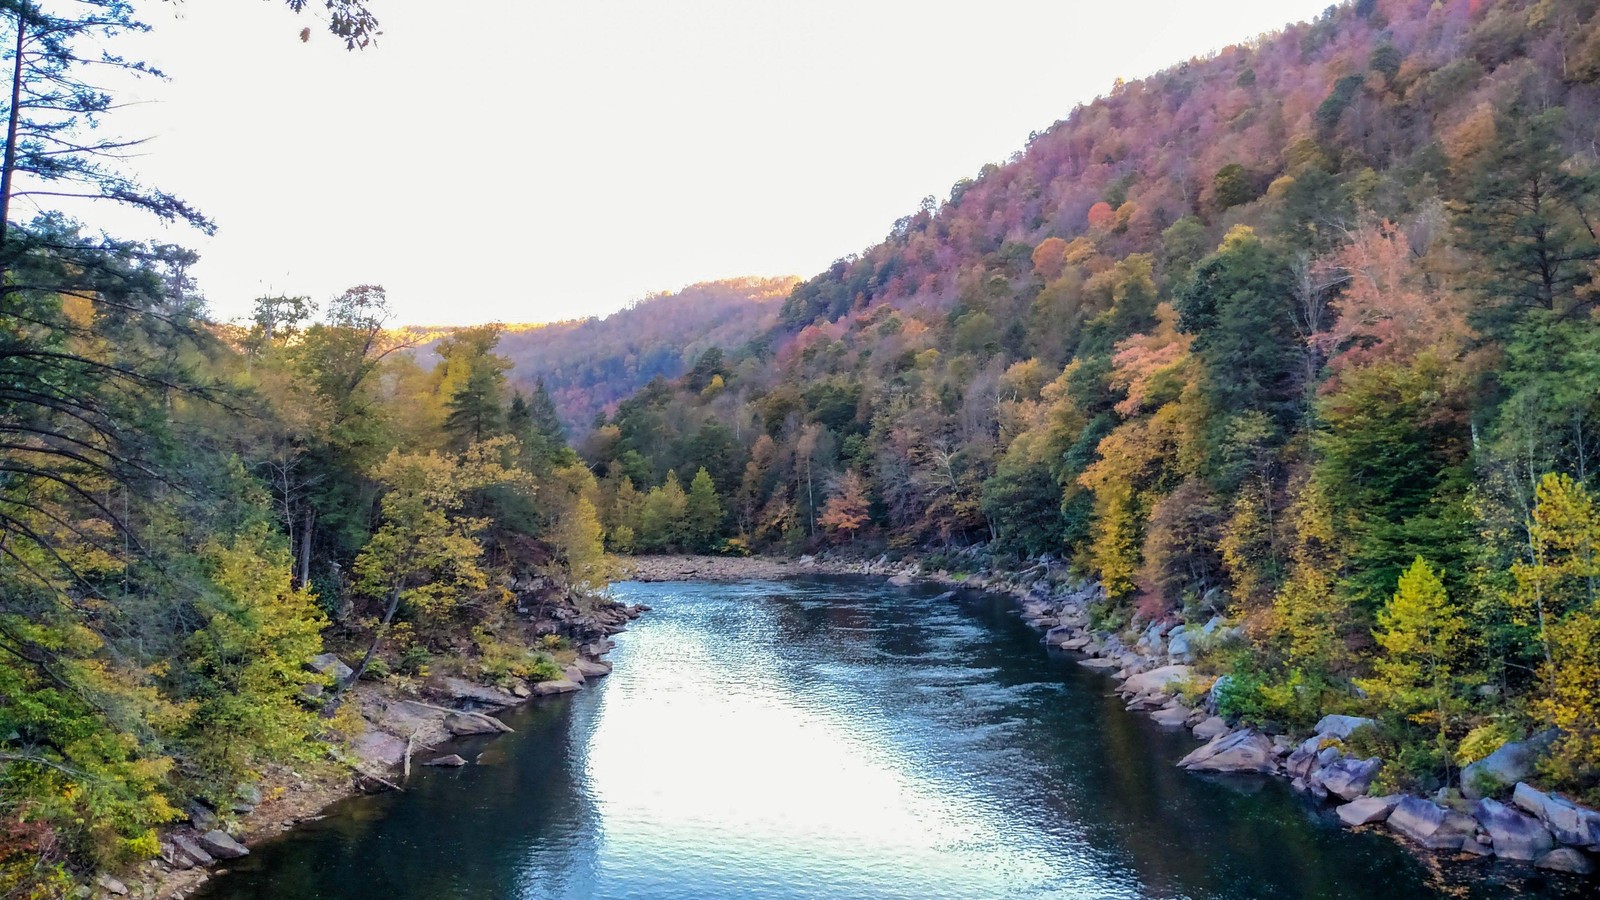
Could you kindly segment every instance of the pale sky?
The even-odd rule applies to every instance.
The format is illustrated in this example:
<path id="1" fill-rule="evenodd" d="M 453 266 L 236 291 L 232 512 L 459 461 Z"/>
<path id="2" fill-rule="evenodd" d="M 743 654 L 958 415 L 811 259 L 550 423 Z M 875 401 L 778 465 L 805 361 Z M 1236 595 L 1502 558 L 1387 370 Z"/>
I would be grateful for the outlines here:
<path id="1" fill-rule="evenodd" d="M 219 222 L 217 236 L 117 221 L 117 233 L 183 243 L 204 255 L 196 273 L 217 317 L 239 317 L 264 293 L 307 294 L 321 302 L 354 283 L 383 283 L 401 320 L 412 323 L 556 320 L 610 312 L 647 293 L 737 274 L 815 274 L 836 258 L 875 243 L 928 193 L 944 199 L 953 183 L 1023 147 L 1027 139 L 1111 85 L 1317 14 L 1330 0 L 988 0 L 966 3 L 888 0 L 653 0 L 369 0 L 385 31 L 375 48 L 349 54 L 312 19 L 292 17 L 281 0 L 142 0 L 155 32 L 138 40 L 171 80 L 139 88 L 150 102 L 118 114 L 117 130 L 154 137 L 133 167 L 145 180 L 190 200 Z M 306 24 L 314 25 L 310 44 L 295 37 Z"/>

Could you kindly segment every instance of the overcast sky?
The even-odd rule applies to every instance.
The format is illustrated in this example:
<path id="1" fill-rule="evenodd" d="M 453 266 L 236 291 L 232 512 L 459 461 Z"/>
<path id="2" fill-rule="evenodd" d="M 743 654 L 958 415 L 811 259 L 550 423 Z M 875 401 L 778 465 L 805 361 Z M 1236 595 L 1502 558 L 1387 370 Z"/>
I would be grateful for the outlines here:
<path id="1" fill-rule="evenodd" d="M 204 254 L 197 275 L 219 318 L 239 316 L 263 293 L 308 294 L 321 301 L 354 283 L 383 283 L 401 319 L 411 323 L 545 321 L 607 313 L 649 292 L 740 274 L 814 274 L 836 258 L 875 243 L 926 194 L 946 197 L 952 183 L 1021 148 L 1028 138 L 1111 85 L 1318 13 L 1329 0 L 1057 0 L 1052 2 L 889 0 L 637 0 L 369 0 L 385 31 L 376 48 L 349 54 L 312 19 L 295 19 L 280 0 L 143 0 L 155 32 L 140 39 L 171 80 L 139 89 L 151 102 L 119 115 L 118 128 L 154 137 L 134 166 L 146 180 L 196 203 L 221 226 L 215 237 L 140 223 L 138 234 L 191 245 Z M 305 23 L 315 26 L 309 44 L 295 37 Z"/>

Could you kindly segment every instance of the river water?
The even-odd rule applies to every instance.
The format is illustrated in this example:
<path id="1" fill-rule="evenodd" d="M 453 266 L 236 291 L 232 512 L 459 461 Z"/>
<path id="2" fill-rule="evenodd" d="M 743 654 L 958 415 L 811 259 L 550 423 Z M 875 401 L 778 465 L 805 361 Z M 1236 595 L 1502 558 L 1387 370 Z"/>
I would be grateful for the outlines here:
<path id="1" fill-rule="evenodd" d="M 1352 833 L 1276 780 L 1186 774 L 1172 765 L 1197 742 L 1123 710 L 1109 679 L 1045 651 L 1006 598 L 976 594 L 942 602 L 927 588 L 893 588 L 880 580 L 820 578 L 789 582 L 625 584 L 613 588 L 619 599 L 655 607 L 618 640 L 614 674 L 579 694 L 543 701 L 505 717 L 517 733 L 453 746 L 475 763 L 458 770 L 420 769 L 404 793 L 354 798 L 237 862 L 203 892 L 208 900 L 425 900 L 497 898 L 1310 898 L 1582 896 L 1594 883 L 1547 878 L 1506 863 L 1428 863 L 1383 835 Z"/>

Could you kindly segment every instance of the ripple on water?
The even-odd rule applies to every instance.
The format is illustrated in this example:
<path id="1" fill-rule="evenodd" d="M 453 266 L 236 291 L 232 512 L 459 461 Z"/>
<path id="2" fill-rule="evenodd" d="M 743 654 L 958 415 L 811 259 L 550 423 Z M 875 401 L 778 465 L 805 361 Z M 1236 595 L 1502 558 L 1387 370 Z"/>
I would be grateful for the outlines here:
<path id="1" fill-rule="evenodd" d="M 541 703 L 507 717 L 517 731 L 486 745 L 482 764 L 451 772 L 421 771 L 405 794 L 357 799 L 313 826 L 259 849 L 207 889 L 210 900 L 434 900 L 438 898 L 771 898 L 1195 898 L 1444 896 L 1433 874 L 1388 840 L 1341 831 L 1277 784 L 1199 779 L 1171 765 L 1192 743 L 1124 713 L 1106 697 L 1106 679 L 1041 652 L 1037 638 L 1000 604 L 933 602 L 926 592 L 862 579 L 812 579 L 793 582 L 620 585 L 618 598 L 655 608 L 617 643 L 614 674 L 580 694 Z M 1581 895 L 1556 883 L 1543 896 Z"/>

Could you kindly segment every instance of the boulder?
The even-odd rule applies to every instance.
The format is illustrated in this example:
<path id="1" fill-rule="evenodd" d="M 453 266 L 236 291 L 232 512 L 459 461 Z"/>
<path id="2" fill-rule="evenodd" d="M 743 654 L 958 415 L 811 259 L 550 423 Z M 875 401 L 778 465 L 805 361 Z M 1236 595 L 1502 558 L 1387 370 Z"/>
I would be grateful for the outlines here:
<path id="1" fill-rule="evenodd" d="M 1320 754 L 1323 750 L 1331 745 L 1337 744 L 1339 738 L 1330 734 L 1316 734 L 1301 743 L 1299 748 L 1313 755 Z"/>
<path id="2" fill-rule="evenodd" d="M 1133 675 L 1123 685 L 1122 691 L 1138 694 L 1168 692 L 1179 683 L 1189 679 L 1192 673 L 1191 667 L 1186 665 L 1170 665 Z"/>
<path id="3" fill-rule="evenodd" d="M 1322 718 L 1315 727 L 1315 732 L 1320 735 L 1331 735 L 1341 740 L 1347 738 L 1356 730 L 1363 727 L 1375 726 L 1375 721 L 1369 718 L 1339 715 L 1329 715 Z"/>
<path id="4" fill-rule="evenodd" d="M 1187 722 L 1190 712 L 1185 706 L 1168 706 L 1153 712 L 1150 717 L 1159 725 L 1166 727 L 1181 727 Z"/>
<path id="5" fill-rule="evenodd" d="M 1489 837 L 1496 855 L 1508 859 L 1530 861 L 1538 859 L 1554 848 L 1555 842 L 1549 831 L 1535 818 L 1491 799 L 1485 798 L 1479 800 L 1474 810 L 1475 817 Z"/>
<path id="6" fill-rule="evenodd" d="M 1073 638 L 1076 629 L 1068 625 L 1059 625 L 1048 630 L 1042 640 L 1046 645 L 1059 647 Z"/>
<path id="7" fill-rule="evenodd" d="M 1193 731 L 1194 736 L 1199 739 L 1208 741 L 1228 732 L 1229 728 L 1225 720 L 1218 716 L 1211 716 L 1194 726 Z"/>
<path id="8" fill-rule="evenodd" d="M 171 838 L 176 858 L 181 862 L 186 860 L 188 864 L 180 867 L 187 868 L 194 866 L 209 866 L 215 863 L 215 858 L 210 854 L 193 838 L 185 834 L 178 834 Z"/>
<path id="9" fill-rule="evenodd" d="M 1461 772 L 1462 793 L 1472 800 L 1496 794 L 1531 776 L 1537 763 L 1545 756 L 1558 733 L 1552 729 L 1541 733 L 1526 741 L 1507 743 L 1485 758 L 1469 764 Z"/>
<path id="10" fill-rule="evenodd" d="M 1293 779 L 1302 780 L 1309 778 L 1318 766 L 1316 755 L 1303 748 L 1298 748 L 1285 759 L 1284 768 L 1287 775 Z"/>
<path id="11" fill-rule="evenodd" d="M 1194 771 L 1237 772 L 1271 772 L 1275 766 L 1273 745 L 1268 738 L 1252 730 L 1246 729 L 1219 737 L 1190 753 L 1177 763 L 1179 767 Z"/>
<path id="12" fill-rule="evenodd" d="M 353 670 L 332 653 L 325 653 L 312 657 L 306 664 L 307 668 L 316 673 L 330 676 L 337 681 L 342 681 L 353 675 Z"/>
<path id="13" fill-rule="evenodd" d="M 510 733 L 512 729 L 499 720 L 486 714 L 471 712 L 462 712 L 449 714 L 444 721 L 445 727 L 455 736 L 504 733 Z"/>
<path id="14" fill-rule="evenodd" d="M 1344 824 L 1352 827 L 1380 822 L 1388 820 L 1402 798 L 1398 794 L 1382 797 L 1361 797 L 1338 807 L 1335 811 L 1337 815 Z"/>
<path id="15" fill-rule="evenodd" d="M 1221 615 L 1215 615 L 1201 627 L 1201 633 L 1206 636 L 1210 636 L 1220 628 L 1226 625 L 1226 621 Z"/>
<path id="16" fill-rule="evenodd" d="M 358 736 L 351 744 L 350 750 L 362 761 L 381 768 L 392 768 L 401 765 L 405 760 L 407 749 L 407 741 L 387 732 L 375 729 L 371 729 Z"/>
<path id="17" fill-rule="evenodd" d="M 439 767 L 461 767 L 466 765 L 467 761 L 461 756 L 455 754 L 451 754 L 428 761 L 423 765 Z"/>
<path id="18" fill-rule="evenodd" d="M 122 881 L 109 874 L 101 873 L 96 880 L 97 885 L 102 889 L 111 894 L 119 896 L 123 896 L 128 894 L 128 888 Z"/>
<path id="19" fill-rule="evenodd" d="M 586 659 L 581 657 L 573 662 L 573 667 L 578 669 L 586 678 L 592 678 L 604 676 L 610 674 L 613 669 L 612 663 L 606 661 Z"/>
<path id="20" fill-rule="evenodd" d="M 1432 850 L 1459 850 L 1466 841 L 1472 838 L 1477 828 L 1477 822 L 1471 817 L 1421 798 L 1405 796 L 1396 806 L 1386 822 L 1391 828 L 1423 847 Z"/>
<path id="21" fill-rule="evenodd" d="M 1593 866 L 1587 857 L 1579 851 L 1569 847 L 1562 847 L 1551 851 L 1535 861 L 1535 866 L 1556 871 L 1586 875 L 1593 871 Z"/>
<path id="22" fill-rule="evenodd" d="M 227 833 L 218 829 L 207 832 L 199 838 L 200 844 L 209 854 L 217 859 L 234 859 L 248 855 L 250 851 Z"/>
<path id="23" fill-rule="evenodd" d="M 1159 652 L 1163 645 L 1163 637 L 1168 627 L 1165 623 L 1157 622 L 1147 627 L 1136 642 L 1136 646 L 1152 648 Z"/>
<path id="24" fill-rule="evenodd" d="M 1180 626 L 1169 636 L 1167 650 L 1169 657 L 1175 660 L 1187 659 L 1192 654 L 1188 635 L 1184 627 Z"/>
<path id="25" fill-rule="evenodd" d="M 566 680 L 582 685 L 586 682 L 586 678 L 583 672 L 575 665 L 570 665 L 564 668 L 564 673 Z"/>
<path id="26" fill-rule="evenodd" d="M 1120 668 L 1121 664 L 1118 660 L 1102 658 L 1086 658 L 1077 660 L 1079 665 L 1098 670 L 1105 670 L 1115 668 Z"/>
<path id="27" fill-rule="evenodd" d="M 197 829 L 202 831 L 211 829 L 217 821 L 217 814 L 211 809 L 199 801 L 195 800 L 189 802 L 185 807 L 189 822 Z"/>
<path id="28" fill-rule="evenodd" d="M 1232 675 L 1221 675 L 1212 685 L 1207 694 L 1206 708 L 1214 712 L 1219 711 L 1218 704 L 1223 693 L 1233 681 Z"/>
<path id="29" fill-rule="evenodd" d="M 906 587 L 911 585 L 915 581 L 909 576 L 904 574 L 900 574 L 891 577 L 887 580 L 889 585 L 897 587 Z"/>
<path id="30" fill-rule="evenodd" d="M 455 701 L 495 708 L 515 706 L 519 702 L 517 697 L 508 691 L 493 686 L 481 684 L 457 677 L 444 677 L 435 684 L 440 693 Z"/>
<path id="31" fill-rule="evenodd" d="M 1546 794 L 1530 787 L 1525 783 L 1519 782 L 1515 787 L 1512 800 L 1515 805 L 1535 816 L 1548 828 L 1558 842 L 1586 848 L 1600 847 L 1600 813 L 1576 805 L 1562 797 Z"/>
<path id="32" fill-rule="evenodd" d="M 540 696 L 546 696 L 577 691 L 581 689 L 582 685 L 565 678 L 538 682 L 532 686 L 534 693 Z"/>
<path id="33" fill-rule="evenodd" d="M 1318 772 L 1317 778 L 1328 792 L 1346 801 L 1350 801 L 1365 795 L 1373 780 L 1382 767 L 1381 759 L 1374 757 L 1365 760 L 1341 759 L 1328 764 Z"/>

